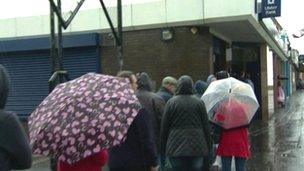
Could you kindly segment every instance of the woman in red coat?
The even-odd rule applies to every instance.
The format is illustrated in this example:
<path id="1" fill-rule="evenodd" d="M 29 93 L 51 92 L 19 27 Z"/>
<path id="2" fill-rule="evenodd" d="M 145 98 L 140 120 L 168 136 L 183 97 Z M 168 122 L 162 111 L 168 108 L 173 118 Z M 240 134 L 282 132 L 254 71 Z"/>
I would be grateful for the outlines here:
<path id="1" fill-rule="evenodd" d="M 250 156 L 249 134 L 247 126 L 237 127 L 239 128 L 226 129 L 222 129 L 222 132 L 217 153 L 222 159 L 222 163 L 223 171 L 231 171 L 231 162 L 233 156 L 235 159 L 236 171 L 245 171 L 245 165 L 246 161 Z M 236 126 L 241 124 L 244 120 L 248 119 L 245 113 L 245 106 L 236 101 L 231 99 L 231 100 L 222 103 L 219 107 L 216 114 L 217 120 L 220 121 L 225 122 L 225 120 L 229 120 L 230 126 Z M 223 115 L 224 112 L 226 112 L 226 115 Z M 231 113 L 228 116 L 227 112 Z"/>
<path id="2" fill-rule="evenodd" d="M 78 162 L 72 165 L 59 161 L 58 164 L 57 171 L 101 171 L 103 166 L 107 163 L 108 159 L 108 154 L 106 150 L 101 151 L 101 152 L 86 158 L 81 160 Z"/>
<path id="3" fill-rule="evenodd" d="M 235 163 L 236 171 L 246 171 L 245 167 L 246 161 L 251 156 L 249 140 L 249 133 L 247 125 L 242 127 L 230 129 L 222 129 L 222 132 L 219 144 L 217 151 L 217 156 L 221 156 L 222 164 L 222 171 L 231 171 L 231 163 L 233 156 L 235 159 Z M 241 107 L 237 109 L 234 105 L 233 110 L 234 113 L 235 111 L 235 114 L 232 122 L 236 123 L 240 120 L 242 120 L 245 115 L 240 112 L 244 112 Z M 222 71 L 218 73 L 217 72 L 216 76 L 218 80 L 222 79 L 230 77 L 229 76 L 229 75 L 226 71 Z M 230 103 L 232 103 L 231 100 Z"/>
<path id="4" fill-rule="evenodd" d="M 217 155 L 221 156 L 222 164 L 222 171 L 231 171 L 231 165 L 232 157 L 236 158 L 235 159 L 235 163 L 236 171 L 245 171 L 245 167 L 246 161 L 250 157 L 251 153 L 250 154 L 249 135 L 248 128 L 246 127 L 240 127 L 242 128 L 238 128 L 227 130 L 223 129 L 219 145 L 217 152 Z"/>

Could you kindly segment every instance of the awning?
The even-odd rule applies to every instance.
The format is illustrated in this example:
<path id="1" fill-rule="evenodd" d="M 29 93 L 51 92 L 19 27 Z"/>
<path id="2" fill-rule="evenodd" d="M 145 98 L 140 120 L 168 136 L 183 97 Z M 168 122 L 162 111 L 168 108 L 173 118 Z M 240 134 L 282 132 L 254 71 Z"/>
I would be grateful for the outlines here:
<path id="1" fill-rule="evenodd" d="M 273 37 L 269 34 L 267 29 L 252 15 L 244 15 L 242 16 L 224 17 L 208 19 L 203 20 L 206 25 L 210 27 L 210 32 L 228 42 L 234 42 L 265 43 L 279 56 L 280 56 L 282 60 L 286 61 L 288 56 L 279 45 Z"/>

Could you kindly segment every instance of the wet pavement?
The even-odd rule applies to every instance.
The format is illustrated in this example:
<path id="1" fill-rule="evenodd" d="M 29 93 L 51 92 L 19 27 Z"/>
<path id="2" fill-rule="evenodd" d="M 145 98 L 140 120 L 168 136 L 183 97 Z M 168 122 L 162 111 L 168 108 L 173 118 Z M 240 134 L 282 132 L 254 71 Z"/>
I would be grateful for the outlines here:
<path id="1" fill-rule="evenodd" d="M 304 123 L 304 91 L 297 91 L 291 98 L 285 108 L 279 110 L 274 113 L 271 119 L 267 124 L 260 121 L 254 122 L 250 128 L 252 148 L 252 158 L 248 161 L 247 166 L 247 170 L 252 171 L 299 171 L 304 170 L 304 143 L 303 139 Z"/>
<path id="2" fill-rule="evenodd" d="M 261 121 L 255 121 L 250 127 L 252 150 L 252 157 L 247 163 L 247 171 L 304 171 L 304 108 L 304 91 L 297 91 L 290 99 L 286 107 L 275 112 L 268 123 L 264 123 Z M 32 169 L 26 171 L 50 171 L 49 166 L 49 161 L 46 159 L 38 159 L 34 161 Z"/>

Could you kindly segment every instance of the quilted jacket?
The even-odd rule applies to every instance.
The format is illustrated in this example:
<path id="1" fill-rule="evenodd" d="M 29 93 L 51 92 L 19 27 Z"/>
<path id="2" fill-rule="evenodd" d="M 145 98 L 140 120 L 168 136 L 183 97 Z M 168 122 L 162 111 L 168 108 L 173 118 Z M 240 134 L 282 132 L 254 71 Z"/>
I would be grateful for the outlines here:
<path id="1" fill-rule="evenodd" d="M 207 156 L 212 144 L 211 139 L 210 132 L 210 128 L 206 111 L 204 103 L 199 99 L 193 95 L 193 83 L 192 79 L 188 76 L 183 76 L 178 80 L 178 84 L 176 96 L 169 100 L 165 108 L 164 116 L 162 120 L 161 127 L 161 153 L 171 157 L 194 156 Z"/>

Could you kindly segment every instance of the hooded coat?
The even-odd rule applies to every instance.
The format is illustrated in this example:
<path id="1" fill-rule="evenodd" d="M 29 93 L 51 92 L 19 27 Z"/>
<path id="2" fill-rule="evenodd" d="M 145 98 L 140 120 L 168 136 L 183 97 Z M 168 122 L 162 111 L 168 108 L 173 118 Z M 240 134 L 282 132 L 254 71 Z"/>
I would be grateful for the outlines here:
<path id="1" fill-rule="evenodd" d="M 199 99 L 193 96 L 193 83 L 192 79 L 188 76 L 182 76 L 178 81 L 176 96 L 169 100 L 165 108 L 165 111 L 161 126 L 161 153 L 166 155 L 170 157 L 183 157 L 187 156 L 200 157 L 207 156 L 212 144 L 211 142 L 210 129 L 208 118 L 204 103 Z"/>
<path id="2" fill-rule="evenodd" d="M 4 67 L 0 64 L 0 138 L 0 171 L 8 171 L 14 169 L 27 169 L 31 167 L 32 158 L 31 149 L 29 144 L 24 130 L 16 115 L 9 113 L 5 111 L 5 105 L 7 100 L 9 89 L 9 78 L 7 73 Z"/>
<path id="3" fill-rule="evenodd" d="M 208 86 L 209 85 L 205 82 L 200 80 L 198 80 L 195 84 L 194 86 L 196 94 L 195 95 L 199 98 L 201 98 L 206 90 Z"/>
<path id="4" fill-rule="evenodd" d="M 151 116 L 151 118 L 154 130 L 155 137 L 155 141 L 159 152 L 159 148 L 160 142 L 159 143 L 160 136 L 160 127 L 161 121 L 163 114 L 165 105 L 165 101 L 159 96 L 157 94 L 152 92 L 152 87 L 151 80 L 147 73 L 142 73 L 139 75 L 138 82 L 138 89 L 136 93 L 137 96 L 141 104 L 147 111 Z"/>

